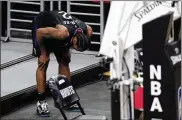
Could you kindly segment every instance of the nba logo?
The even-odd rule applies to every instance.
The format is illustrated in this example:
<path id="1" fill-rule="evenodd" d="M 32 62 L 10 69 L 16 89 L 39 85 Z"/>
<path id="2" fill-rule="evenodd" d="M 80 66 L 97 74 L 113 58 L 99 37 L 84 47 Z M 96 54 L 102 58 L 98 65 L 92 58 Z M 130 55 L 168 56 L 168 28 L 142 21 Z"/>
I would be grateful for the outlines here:
<path id="1" fill-rule="evenodd" d="M 178 108 L 179 116 L 179 120 L 182 120 L 181 115 L 181 111 L 182 113 L 181 109 L 182 101 L 182 92 L 181 87 L 179 87 L 178 92 Z"/>

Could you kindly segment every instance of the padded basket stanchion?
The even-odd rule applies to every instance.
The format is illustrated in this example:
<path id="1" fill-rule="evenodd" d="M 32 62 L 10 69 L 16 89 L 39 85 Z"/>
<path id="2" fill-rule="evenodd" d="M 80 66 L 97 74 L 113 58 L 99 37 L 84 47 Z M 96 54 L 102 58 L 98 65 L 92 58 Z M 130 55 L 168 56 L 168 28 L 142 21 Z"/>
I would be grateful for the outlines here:
<path id="1" fill-rule="evenodd" d="M 59 109 L 65 120 L 68 120 L 64 111 L 63 108 L 68 107 L 72 105 L 76 104 L 78 105 L 80 110 L 83 116 L 84 114 L 85 116 L 85 113 L 79 101 L 80 99 L 78 95 L 75 90 L 71 84 L 67 79 L 66 77 L 62 75 L 57 75 L 59 76 L 54 76 L 49 79 L 48 82 L 49 89 L 51 92 L 52 96 L 54 100 L 55 107 Z"/>

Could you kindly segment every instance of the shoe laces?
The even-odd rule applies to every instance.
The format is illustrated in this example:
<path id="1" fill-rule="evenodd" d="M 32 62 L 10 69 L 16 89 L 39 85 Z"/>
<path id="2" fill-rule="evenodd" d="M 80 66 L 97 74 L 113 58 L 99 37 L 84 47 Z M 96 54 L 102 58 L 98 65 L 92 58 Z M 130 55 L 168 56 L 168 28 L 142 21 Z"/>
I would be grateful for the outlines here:
<path id="1" fill-rule="evenodd" d="M 41 107 L 43 111 L 47 111 L 48 109 L 48 105 L 46 101 L 42 101 L 41 106 Z"/>

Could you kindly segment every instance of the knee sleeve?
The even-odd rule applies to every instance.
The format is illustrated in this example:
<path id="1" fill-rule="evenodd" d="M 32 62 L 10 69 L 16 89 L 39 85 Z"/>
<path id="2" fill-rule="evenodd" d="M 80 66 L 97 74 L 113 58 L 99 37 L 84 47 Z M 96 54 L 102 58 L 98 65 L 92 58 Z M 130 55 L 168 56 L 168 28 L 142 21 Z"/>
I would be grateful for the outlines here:
<path id="1" fill-rule="evenodd" d="M 38 67 L 41 71 L 46 72 L 46 70 L 47 70 L 50 59 L 48 58 L 44 58 L 41 56 L 40 58 L 39 56 L 38 63 Z"/>

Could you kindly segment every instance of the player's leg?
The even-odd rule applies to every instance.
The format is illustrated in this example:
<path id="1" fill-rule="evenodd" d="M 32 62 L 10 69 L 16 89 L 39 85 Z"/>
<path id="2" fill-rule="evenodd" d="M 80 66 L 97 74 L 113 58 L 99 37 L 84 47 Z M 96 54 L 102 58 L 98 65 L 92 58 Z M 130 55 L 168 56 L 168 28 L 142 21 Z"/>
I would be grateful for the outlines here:
<path id="1" fill-rule="evenodd" d="M 35 55 L 33 56 L 38 57 L 38 63 L 36 71 L 36 75 L 37 89 L 37 96 L 38 100 L 37 105 L 37 113 L 41 116 L 49 116 L 50 112 L 48 108 L 48 104 L 46 103 L 45 96 L 46 78 L 46 73 L 49 62 L 49 50 L 45 45 L 41 39 L 41 41 L 36 39 L 36 34 L 37 28 L 39 28 L 44 26 L 43 18 L 42 17 L 41 18 L 42 14 L 39 14 L 38 16 L 33 19 L 32 24 L 32 34 L 33 50 L 32 55 Z"/>
<path id="2" fill-rule="evenodd" d="M 70 82 L 71 82 L 71 78 L 70 69 L 69 63 L 71 62 L 71 54 L 69 48 L 63 48 L 65 49 L 60 49 L 55 52 L 55 55 L 57 59 L 58 65 L 59 63 L 58 73 L 62 75 L 65 75 Z M 80 110 L 77 104 L 76 104 L 74 105 L 73 105 L 67 108 L 67 110 L 70 110 L 76 112 L 80 112 Z"/>
<path id="3" fill-rule="evenodd" d="M 65 47 L 66 48 L 62 48 L 60 49 L 55 51 L 54 53 L 55 55 L 59 66 L 58 67 L 58 73 L 62 75 L 65 75 L 70 82 L 71 82 L 71 77 L 69 64 L 71 61 L 71 56 L 70 49 Z"/>
<path id="4" fill-rule="evenodd" d="M 38 64 L 36 72 L 37 87 L 38 92 L 40 93 L 44 93 L 45 92 L 46 78 L 46 73 L 49 62 L 49 56 L 47 55 L 48 56 L 42 55 L 41 54 L 38 58 Z"/>
<path id="5" fill-rule="evenodd" d="M 40 47 L 40 55 L 38 57 L 38 64 L 36 72 L 37 89 L 38 95 L 37 109 L 37 113 L 41 116 L 48 116 L 50 115 L 50 111 L 49 111 L 47 102 L 46 101 L 45 95 L 46 79 L 46 74 L 50 59 L 49 57 L 49 53 L 48 51 L 42 42 L 39 41 L 38 43 Z"/>

